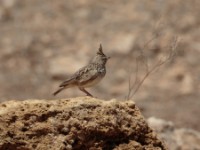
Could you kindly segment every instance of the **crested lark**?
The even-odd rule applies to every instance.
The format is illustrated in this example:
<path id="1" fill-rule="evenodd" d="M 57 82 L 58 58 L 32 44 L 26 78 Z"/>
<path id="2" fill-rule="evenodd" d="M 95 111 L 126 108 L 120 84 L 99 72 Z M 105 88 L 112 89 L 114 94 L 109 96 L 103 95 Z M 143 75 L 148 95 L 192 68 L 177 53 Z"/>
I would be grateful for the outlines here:
<path id="1" fill-rule="evenodd" d="M 89 92 L 85 90 L 85 88 L 94 86 L 95 85 L 105 76 L 106 72 L 106 65 L 105 67 L 107 60 L 111 57 L 107 57 L 103 52 L 101 44 L 100 45 L 99 50 L 94 58 L 91 63 L 90 63 L 86 66 L 80 69 L 76 72 L 68 79 L 62 83 L 60 84 L 59 89 L 55 92 L 53 93 L 54 97 L 56 95 L 63 90 L 72 87 L 77 87 L 83 92 L 87 94 L 87 96 L 92 96 Z"/>

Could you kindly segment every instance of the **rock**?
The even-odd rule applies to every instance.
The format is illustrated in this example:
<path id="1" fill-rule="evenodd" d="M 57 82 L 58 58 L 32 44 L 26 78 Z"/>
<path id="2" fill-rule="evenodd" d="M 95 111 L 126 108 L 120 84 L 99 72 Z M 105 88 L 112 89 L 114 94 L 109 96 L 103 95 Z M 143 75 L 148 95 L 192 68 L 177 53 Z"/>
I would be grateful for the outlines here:
<path id="1" fill-rule="evenodd" d="M 156 135 L 147 124 L 134 102 L 130 101 L 118 101 L 114 100 L 106 101 L 88 97 L 81 97 L 77 98 L 56 100 L 33 100 L 15 101 L 15 100 L 4 102 L 0 104 L 0 150 L 12 150 L 16 149 L 25 150 L 35 149 L 38 150 L 44 150 L 48 149 L 55 150 L 67 150 L 74 149 L 72 150 L 99 149 L 120 150 L 129 149 L 138 150 L 142 149 L 149 150 L 165 150 L 167 149 L 161 141 L 156 136 Z"/>
<path id="2" fill-rule="evenodd" d="M 169 149 L 176 150 L 195 150 L 200 149 L 200 133 L 197 131 L 191 129 L 181 128 L 177 129 L 172 122 L 152 117 L 150 118 L 149 118 L 147 122 L 148 122 L 149 126 L 153 128 L 158 134 L 159 138 L 160 138 L 165 141 Z"/>

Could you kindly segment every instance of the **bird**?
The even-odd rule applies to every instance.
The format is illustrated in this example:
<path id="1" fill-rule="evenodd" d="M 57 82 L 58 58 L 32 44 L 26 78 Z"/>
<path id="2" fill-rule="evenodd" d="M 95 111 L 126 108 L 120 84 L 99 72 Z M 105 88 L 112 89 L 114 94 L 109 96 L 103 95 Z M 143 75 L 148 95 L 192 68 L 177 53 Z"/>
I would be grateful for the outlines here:
<path id="1" fill-rule="evenodd" d="M 89 96 L 93 97 L 94 96 L 87 91 L 86 92 L 85 88 L 92 87 L 98 83 L 105 77 L 106 73 L 106 64 L 108 59 L 110 59 L 110 57 L 106 56 L 103 52 L 102 45 L 100 44 L 99 48 L 96 54 L 96 55 L 89 64 L 83 67 L 76 72 L 70 77 L 60 84 L 58 90 L 57 90 L 52 94 L 55 96 L 59 93 L 65 89 L 67 89 L 73 87 L 77 87 L 88 96 Z"/>

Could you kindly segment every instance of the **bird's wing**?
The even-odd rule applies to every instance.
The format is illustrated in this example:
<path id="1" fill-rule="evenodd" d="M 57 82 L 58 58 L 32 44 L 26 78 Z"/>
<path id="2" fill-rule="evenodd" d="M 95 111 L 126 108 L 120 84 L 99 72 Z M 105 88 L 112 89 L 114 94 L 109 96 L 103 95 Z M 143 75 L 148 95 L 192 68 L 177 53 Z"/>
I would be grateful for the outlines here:
<path id="1" fill-rule="evenodd" d="M 80 69 L 76 72 L 68 79 L 61 83 L 59 87 L 64 87 L 70 85 L 68 84 L 78 83 L 79 85 L 87 83 L 88 81 L 96 79 L 98 77 L 98 73 L 96 69 L 93 69 L 96 67 L 92 66 L 95 64 L 90 64 Z"/>
<path id="2" fill-rule="evenodd" d="M 92 71 L 92 69 L 91 65 L 89 65 L 81 68 L 76 72 L 69 78 L 67 79 L 59 85 L 59 87 L 63 87 L 68 86 L 68 85 L 76 82 L 81 83 L 79 82 L 84 82 L 85 79 L 86 81 L 90 79 L 89 78 L 95 74 L 95 71 Z"/>
<path id="3" fill-rule="evenodd" d="M 66 80 L 59 85 L 59 87 L 64 87 L 70 84 L 75 81 L 75 79 L 72 75 L 72 77 Z"/>
<path id="4" fill-rule="evenodd" d="M 98 77 L 98 73 L 96 68 L 95 70 L 93 65 L 92 67 L 93 64 L 91 64 L 87 66 L 82 68 L 78 71 L 76 76 L 76 80 L 79 84 L 83 84 L 88 82 L 88 81 L 96 79 Z"/>

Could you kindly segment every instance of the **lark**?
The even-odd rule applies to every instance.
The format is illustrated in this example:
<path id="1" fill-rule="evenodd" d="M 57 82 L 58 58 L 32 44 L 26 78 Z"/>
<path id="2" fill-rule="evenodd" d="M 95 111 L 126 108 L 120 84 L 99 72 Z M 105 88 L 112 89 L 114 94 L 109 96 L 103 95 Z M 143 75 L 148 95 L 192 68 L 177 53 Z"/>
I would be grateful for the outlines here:
<path id="1" fill-rule="evenodd" d="M 84 67 L 80 69 L 76 72 L 70 77 L 65 81 L 61 83 L 58 90 L 53 93 L 54 97 L 56 95 L 65 89 L 73 87 L 77 87 L 83 92 L 89 96 L 93 97 L 94 96 L 87 91 L 86 92 L 85 88 L 92 87 L 98 83 L 105 77 L 106 73 L 106 66 L 107 60 L 111 57 L 107 57 L 103 52 L 103 51 L 101 43 L 100 46 L 96 55 L 90 63 Z"/>

